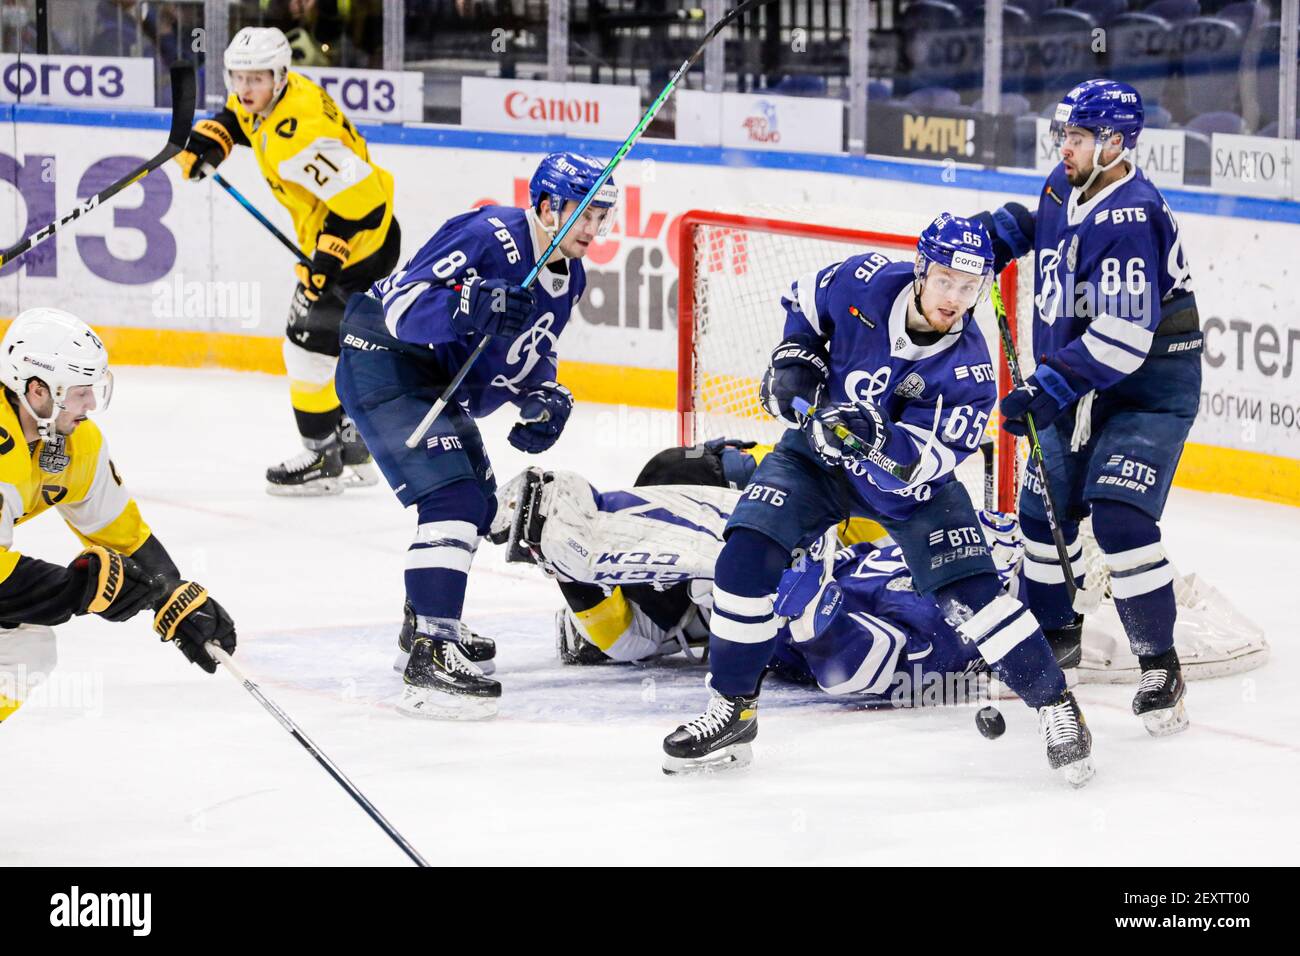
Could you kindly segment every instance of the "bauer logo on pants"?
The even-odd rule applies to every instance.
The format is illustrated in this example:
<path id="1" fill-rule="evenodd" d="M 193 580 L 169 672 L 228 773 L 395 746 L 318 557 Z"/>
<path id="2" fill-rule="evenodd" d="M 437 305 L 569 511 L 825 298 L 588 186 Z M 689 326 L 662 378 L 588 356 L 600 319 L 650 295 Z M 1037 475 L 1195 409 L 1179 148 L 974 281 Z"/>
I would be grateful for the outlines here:
<path id="1" fill-rule="evenodd" d="M 929 534 L 928 541 L 932 549 L 941 548 L 948 549 L 936 554 L 932 552 L 930 565 L 933 570 L 956 561 L 978 557 L 989 554 L 987 543 L 981 530 L 973 526 L 939 529 Z"/>
<path id="2" fill-rule="evenodd" d="M 1114 454 L 1109 457 L 1095 483 L 1099 486 L 1113 486 L 1144 494 L 1147 490 L 1157 484 L 1158 473 L 1155 467 L 1120 454 Z"/>

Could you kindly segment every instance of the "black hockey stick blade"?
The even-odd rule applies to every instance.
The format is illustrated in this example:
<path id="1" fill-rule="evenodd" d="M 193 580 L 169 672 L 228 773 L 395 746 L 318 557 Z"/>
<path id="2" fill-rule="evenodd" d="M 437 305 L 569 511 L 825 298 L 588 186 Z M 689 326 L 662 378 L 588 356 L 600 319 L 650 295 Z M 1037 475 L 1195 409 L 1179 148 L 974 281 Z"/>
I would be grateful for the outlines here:
<path id="1" fill-rule="evenodd" d="M 197 99 L 195 70 L 193 64 L 188 61 L 180 60 L 170 66 L 170 79 L 172 94 L 172 114 L 168 145 L 176 147 L 171 156 L 182 150 L 192 128 Z"/>
<path id="2" fill-rule="evenodd" d="M 193 64 L 186 61 L 179 61 L 171 66 L 172 102 L 172 115 L 168 141 L 159 153 L 112 184 L 84 201 L 67 214 L 37 230 L 14 245 L 0 252 L 0 267 L 5 266 L 53 235 L 62 227 L 88 213 L 122 190 L 145 176 L 181 151 L 193 122 L 196 88 Z"/>

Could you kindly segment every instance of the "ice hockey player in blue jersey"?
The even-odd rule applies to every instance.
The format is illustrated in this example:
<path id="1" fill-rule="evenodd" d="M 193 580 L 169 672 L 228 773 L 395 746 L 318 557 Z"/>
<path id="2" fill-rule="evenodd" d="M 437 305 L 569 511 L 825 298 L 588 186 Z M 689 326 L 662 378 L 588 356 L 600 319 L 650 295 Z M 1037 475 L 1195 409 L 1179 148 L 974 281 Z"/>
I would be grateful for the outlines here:
<path id="1" fill-rule="evenodd" d="M 1078 521 L 1088 515 L 1111 576 L 1111 589 L 1132 648 L 1144 672 L 1132 707 L 1155 737 L 1185 729 L 1184 682 L 1174 643 L 1176 609 L 1173 568 L 1162 545 L 1159 523 L 1178 461 L 1199 406 L 1202 334 L 1178 225 L 1162 195 L 1134 164 L 1132 151 L 1144 124 L 1139 93 L 1123 82 L 1090 79 L 1071 90 L 1059 105 L 1051 127 L 1063 159 L 1049 176 L 1034 214 L 1015 202 L 976 217 L 991 228 L 999 266 L 1032 250 L 1036 255 L 1033 343 L 1038 369 L 1001 403 L 1009 432 L 1024 435 L 1028 414 L 1037 426 L 1076 581 L 1082 583 Z M 1065 664 L 1077 661 L 1082 620 L 1072 608 L 1036 480 L 1031 477 L 1020 499 L 1021 524 L 1026 542 L 1026 597 Z"/>
<path id="2" fill-rule="evenodd" d="M 664 771 L 673 774 L 748 764 L 757 727 L 759 683 L 776 647 L 778 583 L 797 549 L 802 552 L 847 515 L 861 515 L 881 522 L 901 549 L 917 591 L 933 599 L 964 640 L 972 642 L 998 677 L 1039 713 L 1050 763 L 1077 787 L 1093 775 L 1090 733 L 1037 622 L 1022 603 L 1002 590 L 968 493 L 953 473 L 959 462 L 978 448 L 996 397 L 991 357 L 971 313 L 992 279 L 994 251 L 983 226 L 942 214 L 922 232 L 915 263 L 892 262 L 876 252 L 859 255 L 796 279 L 787 298 L 784 339 L 773 352 L 760 392 L 766 409 L 791 426 L 771 453 L 764 457 L 727 524 L 725 544 L 716 563 L 710 630 L 711 698 L 703 714 L 683 724 L 664 740 Z"/>
<path id="3" fill-rule="evenodd" d="M 707 646 L 714 569 L 726 526 L 760 457 L 771 447 L 718 439 L 690 449 L 668 448 L 648 461 L 632 489 L 599 492 L 578 473 L 530 468 L 500 489 L 494 541 L 508 544 L 508 559 L 539 564 L 557 584 L 566 604 L 556 615 L 557 650 L 562 663 L 577 666 L 648 662 L 679 654 L 698 662 Z M 782 619 L 770 670 L 785 680 L 814 685 L 834 696 L 852 696 L 860 707 L 906 707 L 973 702 L 989 691 L 988 672 L 976 646 L 960 639 L 933 601 L 916 592 L 900 551 L 876 522 L 856 519 L 830 531 L 806 559 L 783 573 L 774 610 Z M 1021 560 L 1014 518 L 981 512 L 979 518 L 1004 587 Z M 510 520 L 521 508 L 536 514 L 525 522 Z"/>
<path id="4" fill-rule="evenodd" d="M 547 450 L 558 438 L 574 404 L 570 392 L 556 381 L 556 343 L 586 285 L 582 259 L 591 243 L 606 230 L 618 194 L 608 179 L 540 271 L 532 287 L 523 288 L 524 279 L 604 169 L 601 162 L 571 153 L 554 153 L 544 157 L 530 183 L 530 209 L 489 205 L 449 219 L 401 269 L 350 301 L 341 331 L 341 354 L 337 379 L 339 396 L 402 505 L 418 509 L 418 526 L 406 559 L 405 582 L 410 628 L 403 628 L 403 650 L 409 652 L 399 710 L 409 716 L 472 719 L 495 715 L 502 687 L 476 664 L 493 651 L 490 642 L 475 638 L 460 621 L 470 563 L 495 509 L 495 479 L 475 421 L 509 402 L 518 407 L 519 419 L 507 437 L 514 447 L 533 454 Z M 491 342 L 421 444 L 412 451 L 404 443 L 485 335 Z"/>

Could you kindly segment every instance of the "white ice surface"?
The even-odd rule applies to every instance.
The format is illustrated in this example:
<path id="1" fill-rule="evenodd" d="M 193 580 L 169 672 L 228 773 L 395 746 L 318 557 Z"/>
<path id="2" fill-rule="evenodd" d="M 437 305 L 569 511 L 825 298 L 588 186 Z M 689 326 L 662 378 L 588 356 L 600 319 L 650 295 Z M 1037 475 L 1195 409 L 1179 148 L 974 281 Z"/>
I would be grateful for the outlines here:
<path id="1" fill-rule="evenodd" d="M 534 569 L 506 565 L 490 545 L 481 550 L 470 582 L 466 620 L 499 643 L 498 676 L 504 683 L 501 715 L 483 724 L 421 722 L 394 712 L 401 677 L 390 669 L 401 605 L 403 555 L 414 525 L 383 485 L 331 499 L 274 499 L 263 493 L 262 470 L 297 449 L 283 379 L 234 373 L 121 368 L 112 409 L 102 417 L 120 472 L 183 571 L 207 585 L 238 622 L 241 663 L 434 864 L 560 863 L 1051 864 L 1292 863 L 1300 846 L 1300 759 L 1295 542 L 1300 540 L 1300 509 L 1175 489 L 1165 522 L 1167 546 L 1182 571 L 1200 571 L 1265 628 L 1273 647 L 1270 664 L 1246 675 L 1191 684 L 1189 733 L 1155 741 L 1129 712 L 1129 686 L 1087 686 L 1078 693 L 1094 734 L 1097 778 L 1077 793 L 1050 774 L 1029 709 L 1003 701 L 1009 731 L 995 743 L 978 736 L 970 708 L 880 713 L 793 688 L 768 685 L 754 767 L 740 774 L 668 779 L 659 771 L 660 739 L 703 704 L 702 673 L 680 662 L 648 668 L 560 668 L 553 654 L 552 617 L 560 596 Z M 84 617 L 59 628 L 60 665 L 49 691 L 0 727 L 6 769 L 0 781 L 0 863 L 13 864 L 402 864 L 405 858 L 298 745 L 228 675 L 207 676 L 153 636 L 143 615 L 122 626 Z M 578 407 L 561 442 L 540 461 L 585 472 L 597 486 L 628 484 L 648 454 L 674 440 L 671 415 L 603 406 Z M 20 550 L 63 563 L 78 550 L 70 533 L 52 513 L 17 529 Z M 483 426 L 501 480 L 526 463 L 503 439 L 511 419 L 504 411 Z"/>

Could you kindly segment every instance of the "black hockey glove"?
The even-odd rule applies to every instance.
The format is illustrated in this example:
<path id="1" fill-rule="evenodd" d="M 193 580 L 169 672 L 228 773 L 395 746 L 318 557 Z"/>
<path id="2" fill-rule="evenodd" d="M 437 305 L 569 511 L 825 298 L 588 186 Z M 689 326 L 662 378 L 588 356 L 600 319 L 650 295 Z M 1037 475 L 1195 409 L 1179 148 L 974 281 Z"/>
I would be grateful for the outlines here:
<path id="1" fill-rule="evenodd" d="M 230 153 L 234 144 L 234 138 L 230 131 L 218 120 L 210 118 L 201 120 L 193 127 L 183 150 L 174 157 L 182 171 L 182 176 L 191 181 L 199 181 L 211 174 Z"/>
<path id="2" fill-rule="evenodd" d="M 209 673 L 215 673 L 217 663 L 203 646 L 213 640 L 230 655 L 236 650 L 236 633 L 234 624 L 228 613 L 198 583 L 182 581 L 156 605 L 154 628 L 164 642 L 172 640 L 190 662 L 196 664 Z"/>
<path id="3" fill-rule="evenodd" d="M 350 243 L 339 237 L 322 233 L 317 239 L 317 245 L 309 268 L 300 263 L 295 268 L 303 296 L 309 303 L 317 301 L 321 295 L 338 276 L 346 264 L 351 254 Z"/>
<path id="4" fill-rule="evenodd" d="M 571 412 L 574 402 L 572 394 L 566 387 L 555 382 L 545 382 L 526 394 L 519 403 L 520 421 L 513 426 L 508 436 L 511 445 L 526 453 L 535 454 L 549 449 L 559 437 Z"/>
<path id="5" fill-rule="evenodd" d="M 829 357 L 822 342 L 814 337 L 801 335 L 785 340 L 774 350 L 761 384 L 760 396 L 763 407 L 774 417 L 796 427 L 800 423 L 791 403 L 797 396 L 812 404 L 816 404 L 818 390 L 825 384 L 829 375 Z"/>
<path id="6" fill-rule="evenodd" d="M 129 557 L 99 546 L 92 546 L 73 560 L 69 567 L 73 592 L 81 595 L 76 602 L 76 614 L 94 613 L 114 623 L 126 621 L 140 611 L 152 606 L 165 592 L 166 582 L 161 576 L 155 576 Z"/>

